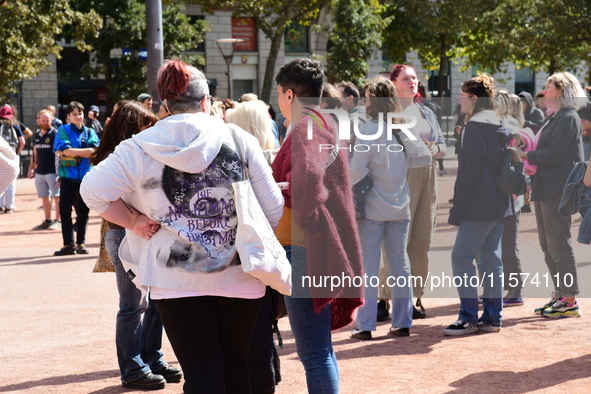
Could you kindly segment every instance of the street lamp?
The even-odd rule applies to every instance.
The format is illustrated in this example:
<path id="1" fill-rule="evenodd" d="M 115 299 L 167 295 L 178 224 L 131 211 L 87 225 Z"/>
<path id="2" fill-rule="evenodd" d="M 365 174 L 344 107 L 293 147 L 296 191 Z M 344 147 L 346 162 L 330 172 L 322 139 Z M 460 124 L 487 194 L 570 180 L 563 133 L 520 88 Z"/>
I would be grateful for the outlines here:
<path id="1" fill-rule="evenodd" d="M 232 81 L 232 64 L 234 53 L 234 48 L 236 43 L 243 42 L 245 40 L 233 38 L 224 38 L 215 40 L 216 43 L 227 65 L 228 89 L 228 98 L 232 99 L 233 88 Z M 225 54 L 220 45 L 220 43 L 231 44 L 231 49 L 229 54 Z"/>

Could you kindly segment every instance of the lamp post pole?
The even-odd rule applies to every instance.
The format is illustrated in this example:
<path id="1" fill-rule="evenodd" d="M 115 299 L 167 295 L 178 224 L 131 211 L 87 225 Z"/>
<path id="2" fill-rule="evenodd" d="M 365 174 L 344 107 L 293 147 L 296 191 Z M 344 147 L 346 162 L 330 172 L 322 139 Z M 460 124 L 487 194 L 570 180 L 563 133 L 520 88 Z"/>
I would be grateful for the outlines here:
<path id="1" fill-rule="evenodd" d="M 233 90 L 232 75 L 232 65 L 234 54 L 234 48 L 236 43 L 242 42 L 245 40 L 233 38 L 226 38 L 224 39 L 219 39 L 215 40 L 218 47 L 226 63 L 227 67 L 228 92 L 228 98 L 232 99 Z M 231 44 L 230 53 L 226 54 L 222 49 L 220 43 L 227 43 Z"/>
<path id="2" fill-rule="evenodd" d="M 157 75 L 159 70 L 163 63 L 163 44 L 162 21 L 162 7 L 161 0 L 146 0 L 146 18 L 147 40 L 147 59 L 148 81 L 148 92 L 153 98 L 153 104 L 157 109 L 160 104 L 160 98 L 157 91 Z"/>

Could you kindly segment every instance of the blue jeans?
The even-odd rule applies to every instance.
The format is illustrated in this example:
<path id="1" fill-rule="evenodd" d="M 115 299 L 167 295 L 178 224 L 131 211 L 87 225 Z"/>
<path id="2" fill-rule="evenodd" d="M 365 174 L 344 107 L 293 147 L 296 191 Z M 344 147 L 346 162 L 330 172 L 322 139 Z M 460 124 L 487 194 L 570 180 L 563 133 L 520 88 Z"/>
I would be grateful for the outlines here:
<path id="1" fill-rule="evenodd" d="M 124 269 L 118 255 L 119 246 L 125 235 L 125 230 L 109 229 L 105 239 L 105 243 L 109 256 L 115 267 L 117 284 L 119 295 L 119 310 L 117 314 L 116 331 L 116 347 L 122 382 L 132 382 L 144 376 L 151 371 L 155 371 L 167 365 L 162 359 L 163 355 L 161 351 L 162 333 L 162 322 L 154 300 L 147 301 L 142 297 L 141 292 L 129 278 Z"/>
<path id="2" fill-rule="evenodd" d="M 331 329 L 331 308 L 330 304 L 323 307 L 319 314 L 314 313 L 313 298 L 297 298 L 285 296 L 286 305 L 291 328 L 295 341 L 298 355 L 305 369 L 308 389 L 309 394 L 336 394 L 339 390 L 339 376 L 337 360 L 332 344 Z M 306 248 L 293 246 L 285 248 L 289 261 L 296 265 L 292 268 L 305 273 L 306 255 Z"/>
<path id="3" fill-rule="evenodd" d="M 9 186 L 6 190 L 5 193 L 0 195 L 0 207 L 4 207 L 6 209 L 15 209 L 15 204 L 14 206 L 16 191 L 16 178 Z"/>
<path id="4" fill-rule="evenodd" d="M 359 223 L 359 232 L 362 250 L 364 269 L 368 284 L 372 283 L 370 278 L 378 276 L 382 242 L 385 249 L 391 284 L 400 284 L 401 286 L 395 285 L 391 287 L 392 315 L 391 325 L 400 328 L 411 328 L 413 308 L 412 301 L 412 287 L 410 283 L 410 263 L 406 249 L 408 240 L 410 220 L 390 221 L 381 222 L 368 219 L 365 219 Z M 377 289 L 377 278 L 374 285 L 365 287 L 365 304 L 358 309 L 356 320 L 356 328 L 365 331 L 376 331 L 378 287 Z"/>
<path id="5" fill-rule="evenodd" d="M 502 320 L 503 292 L 502 273 L 503 273 L 501 241 L 503 232 L 503 219 L 491 221 L 477 221 L 463 220 L 460 224 L 452 252 L 452 264 L 454 279 L 459 281 L 453 285 L 457 287 L 461 302 L 460 307 L 459 320 L 473 324 L 477 324 L 478 320 L 495 325 L 501 325 Z M 478 319 L 478 284 L 481 280 L 484 290 L 483 307 L 484 311 L 480 319 Z M 479 274 L 478 275 L 473 261 L 477 258 Z M 457 276 L 462 278 L 461 285 Z M 478 278 L 474 279 L 470 282 L 470 278 Z"/>

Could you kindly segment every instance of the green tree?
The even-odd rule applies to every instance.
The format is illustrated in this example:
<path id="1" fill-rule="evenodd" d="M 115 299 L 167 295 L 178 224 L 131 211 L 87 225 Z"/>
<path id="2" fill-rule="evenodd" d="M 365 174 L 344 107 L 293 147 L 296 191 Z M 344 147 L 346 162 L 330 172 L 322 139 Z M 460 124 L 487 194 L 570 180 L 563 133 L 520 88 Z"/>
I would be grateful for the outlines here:
<path id="1" fill-rule="evenodd" d="M 382 46 L 382 31 L 389 23 L 391 18 L 383 19 L 381 15 L 385 7 L 376 0 L 334 0 L 333 5 L 334 12 L 333 17 L 334 26 L 329 35 L 330 46 L 327 56 L 327 77 L 339 81 L 345 80 L 353 82 L 356 86 L 361 86 L 365 83 L 369 68 L 368 60 L 374 53 L 374 49 Z"/>
<path id="2" fill-rule="evenodd" d="M 186 0 L 189 2 L 201 5 L 204 10 L 227 8 L 232 9 L 235 16 L 252 17 L 257 17 L 257 26 L 271 41 L 271 46 L 265 69 L 265 73 L 262 90 L 260 96 L 263 101 L 269 102 L 275 74 L 275 67 L 282 40 L 286 29 L 292 22 L 307 26 L 317 17 L 322 6 L 329 4 L 331 0 Z"/>
<path id="3" fill-rule="evenodd" d="M 74 11 L 70 6 L 70 2 L 66 0 L 16 0 L 0 2 L 0 36 L 2 40 L 0 47 L 0 97 L 16 90 L 13 81 L 24 79 L 31 79 L 51 64 L 47 58 L 50 54 L 58 56 L 62 48 L 56 43 L 55 39 L 68 25 L 72 26 L 72 37 L 81 51 L 90 49 L 83 37 L 96 37 L 98 30 L 101 26 L 101 21 L 97 14 L 90 8 L 85 13 Z"/>
<path id="4" fill-rule="evenodd" d="M 80 10 L 84 10 L 94 8 L 104 21 L 98 38 L 86 40 L 92 46 L 95 51 L 98 67 L 94 68 L 86 67 L 87 72 L 97 75 L 104 74 L 107 87 L 108 107 L 120 99 L 127 99 L 147 90 L 147 77 L 146 62 L 138 59 L 139 51 L 147 46 L 145 7 L 145 2 L 138 0 L 87 0 L 83 2 L 76 3 Z M 205 20 L 190 21 L 189 17 L 184 14 L 184 4 L 169 3 L 163 11 L 163 32 L 164 54 L 165 58 L 180 56 L 182 52 L 196 47 L 203 41 L 205 34 L 209 29 L 209 25 Z M 111 58 L 111 51 L 120 48 L 129 48 L 130 54 L 117 59 Z"/>
<path id="5" fill-rule="evenodd" d="M 478 63 L 493 70 L 501 70 L 503 62 L 510 61 L 521 67 L 527 66 L 534 70 L 544 70 L 551 74 L 558 70 L 572 69 L 583 60 L 589 60 L 591 37 L 591 27 L 588 22 L 591 17 L 591 3 L 587 0 L 531 0 L 527 1 L 513 0 L 497 1 L 496 7 L 483 15 L 482 22 L 478 28 L 464 34 L 463 41 L 465 49 L 463 55 L 471 62 Z"/>
<path id="6" fill-rule="evenodd" d="M 461 58 L 465 53 L 462 48 L 464 34 L 476 28 L 481 22 L 482 14 L 493 9 L 496 3 L 484 0 L 467 1 L 463 0 L 390 0 L 387 15 L 392 17 L 393 21 L 384 32 L 384 41 L 386 45 L 386 53 L 392 58 L 399 58 L 411 50 L 416 50 L 423 66 L 430 70 L 439 69 L 439 76 L 437 88 L 439 97 L 443 96 L 444 77 L 447 61 Z"/>

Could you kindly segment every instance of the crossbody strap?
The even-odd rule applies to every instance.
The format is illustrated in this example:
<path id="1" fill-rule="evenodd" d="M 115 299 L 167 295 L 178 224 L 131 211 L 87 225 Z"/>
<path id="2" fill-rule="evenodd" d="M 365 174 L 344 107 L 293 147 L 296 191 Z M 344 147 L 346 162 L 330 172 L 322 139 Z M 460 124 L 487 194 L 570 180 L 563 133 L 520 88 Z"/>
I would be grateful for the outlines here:
<path id="1" fill-rule="evenodd" d="M 228 129 L 229 129 L 234 142 L 238 151 L 239 156 L 242 164 L 243 170 L 243 180 L 249 179 L 248 171 L 247 168 L 242 149 L 241 145 L 238 142 L 235 132 L 231 126 L 227 125 Z"/>

